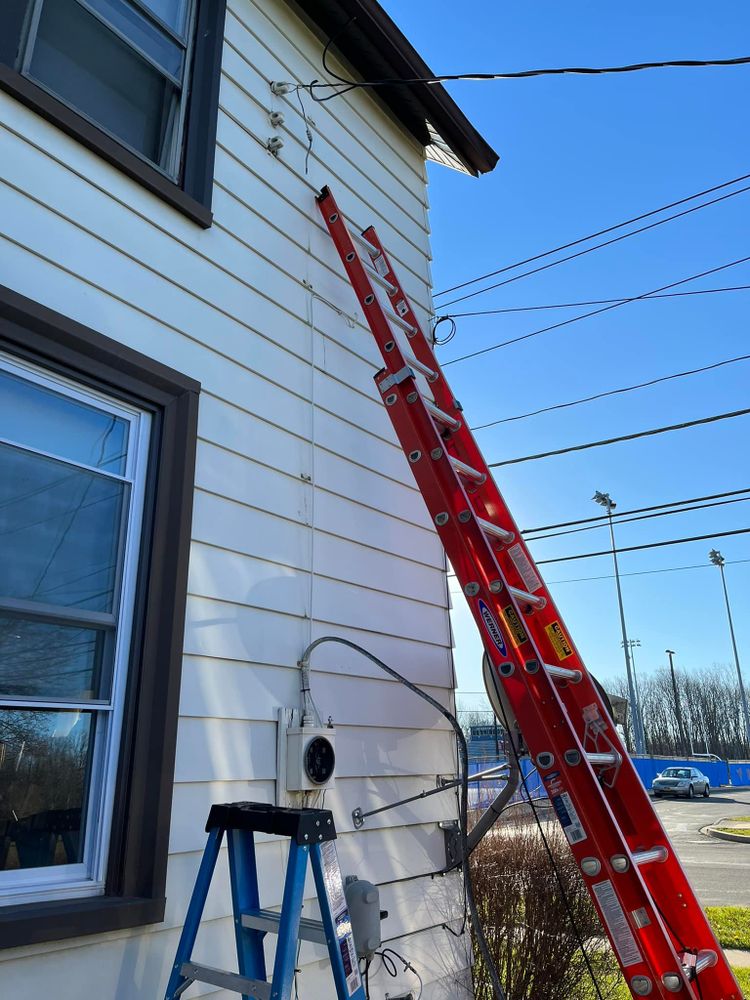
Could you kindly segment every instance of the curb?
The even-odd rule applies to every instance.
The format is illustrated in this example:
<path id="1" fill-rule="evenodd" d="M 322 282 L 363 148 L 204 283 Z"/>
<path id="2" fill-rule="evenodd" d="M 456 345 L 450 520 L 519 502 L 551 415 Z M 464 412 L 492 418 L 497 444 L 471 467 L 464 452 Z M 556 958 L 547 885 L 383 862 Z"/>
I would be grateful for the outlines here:
<path id="1" fill-rule="evenodd" d="M 706 826 L 699 831 L 702 835 L 716 839 L 737 843 L 742 843 L 746 845 L 750 845 L 750 837 L 728 833 L 722 831 L 713 826 Z"/>

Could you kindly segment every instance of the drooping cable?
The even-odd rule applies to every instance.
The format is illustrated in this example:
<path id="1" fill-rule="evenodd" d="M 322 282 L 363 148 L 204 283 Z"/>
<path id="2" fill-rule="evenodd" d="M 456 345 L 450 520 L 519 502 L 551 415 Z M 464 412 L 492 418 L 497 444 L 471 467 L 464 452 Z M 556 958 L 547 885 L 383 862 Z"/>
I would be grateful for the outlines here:
<path id="1" fill-rule="evenodd" d="M 461 794 L 459 824 L 459 833 L 462 858 L 467 859 L 468 817 L 468 752 L 464 733 L 456 717 L 438 701 L 365 648 L 347 639 L 336 636 L 321 636 L 308 645 L 299 662 L 300 669 L 310 669 L 310 658 L 314 650 L 323 643 L 335 643 L 353 650 L 363 656 L 430 705 L 449 722 L 456 735 L 461 765 Z M 506 1000 L 506 995 L 487 941 L 477 908 L 471 883 L 468 860 L 462 866 L 463 880 L 465 895 L 471 917 L 471 923 L 481 955 L 489 973 L 496 1000 Z"/>
<path id="2" fill-rule="evenodd" d="M 750 534 L 750 527 L 718 532 L 629 546 L 617 546 L 617 554 L 628 552 L 646 550 L 679 544 L 708 540 L 739 535 Z M 552 558 L 535 561 L 537 566 L 547 564 L 580 560 L 586 558 L 609 556 L 613 555 L 613 549 L 609 549 L 594 552 L 582 553 L 569 556 Z"/>
<path id="3" fill-rule="evenodd" d="M 750 255 L 698 273 L 632 297 L 578 315 L 573 317 L 489 346 L 485 348 L 442 362 L 442 368 L 450 365 L 489 353 L 501 348 L 530 339 L 551 331 L 565 327 L 582 320 L 614 310 L 632 302 L 644 300 L 657 293 L 665 291 L 750 261 Z"/>

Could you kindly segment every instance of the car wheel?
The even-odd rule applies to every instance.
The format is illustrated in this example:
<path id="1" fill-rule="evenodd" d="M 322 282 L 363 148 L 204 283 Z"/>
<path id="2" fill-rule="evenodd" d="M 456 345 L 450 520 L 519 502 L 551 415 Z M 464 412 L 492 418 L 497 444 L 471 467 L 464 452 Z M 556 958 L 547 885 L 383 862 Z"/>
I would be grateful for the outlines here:
<path id="1" fill-rule="evenodd" d="M 695 789 L 693 785 L 692 784 L 689 786 L 688 797 L 692 800 L 695 796 Z"/>
<path id="2" fill-rule="evenodd" d="M 708 798 L 709 796 L 709 786 L 708 781 L 705 785 L 705 786 L 703 794 L 704 798 Z"/>

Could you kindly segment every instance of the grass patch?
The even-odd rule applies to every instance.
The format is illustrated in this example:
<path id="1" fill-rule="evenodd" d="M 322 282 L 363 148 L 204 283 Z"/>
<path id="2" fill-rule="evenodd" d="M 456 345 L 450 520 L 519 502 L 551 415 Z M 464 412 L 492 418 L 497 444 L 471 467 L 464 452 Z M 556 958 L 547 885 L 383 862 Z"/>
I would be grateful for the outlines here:
<path id="1" fill-rule="evenodd" d="M 723 907 L 707 907 L 706 913 L 714 931 L 722 947 L 739 949 L 750 950 L 750 907 L 725 906 Z"/>
<path id="2" fill-rule="evenodd" d="M 713 828 L 720 832 L 732 834 L 737 836 L 746 837 L 750 837 L 750 829 L 740 829 L 732 827 L 717 827 Z"/>
<path id="3" fill-rule="evenodd" d="M 750 969 L 746 968 L 733 968 L 734 974 L 742 991 L 745 996 L 750 996 Z"/>

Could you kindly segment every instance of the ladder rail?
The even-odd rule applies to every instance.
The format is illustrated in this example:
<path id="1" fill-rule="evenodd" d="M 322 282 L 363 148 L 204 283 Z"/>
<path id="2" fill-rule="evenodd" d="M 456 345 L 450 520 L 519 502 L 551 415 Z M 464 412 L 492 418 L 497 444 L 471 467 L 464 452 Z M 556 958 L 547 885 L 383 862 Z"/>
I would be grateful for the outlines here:
<path id="1" fill-rule="evenodd" d="M 519 539 L 519 531 L 464 420 L 428 342 L 373 228 L 364 231 L 363 240 L 385 260 L 384 276 L 398 291 L 388 298 L 397 300 L 401 317 L 418 331 L 409 344 L 417 360 L 436 374 L 431 387 L 435 406 L 460 424 L 440 434 L 411 373 L 403 374 L 404 356 L 394 344 L 388 322 L 361 261 L 349 261 L 350 235 L 336 224 L 340 215 L 329 190 L 322 190 L 318 203 L 387 367 L 375 377 L 379 388 L 388 380 L 383 396 L 395 429 L 464 590 L 494 666 L 504 684 L 529 743 L 549 745 L 538 754 L 550 765 L 541 769 L 554 799 L 565 794 L 576 816 L 579 808 L 589 828 L 571 847 L 635 995 L 643 995 L 644 975 L 659 996 L 680 992 L 695 996 L 679 954 L 698 941 L 719 948 L 671 846 L 664 863 L 641 866 L 639 857 L 668 840 L 598 694 L 522 539 L 514 543 L 515 553 L 491 543 L 480 521 L 498 525 Z M 718 961 L 703 974 L 717 973 L 703 988 L 720 990 L 722 999 L 741 996 L 727 963 Z M 610 768 L 619 757 L 617 778 L 610 788 L 602 788 L 586 754 L 599 754 Z M 536 594 L 545 603 L 526 619 L 512 590 Z M 450 458 L 488 477 L 484 483 L 471 482 L 471 498 Z M 559 662 L 559 678 L 566 669 L 580 676 L 577 683 L 556 683 L 553 670 L 538 670 L 538 664 Z M 683 903 L 664 918 L 654 898 L 673 899 L 677 894 Z M 449 498 L 449 504 L 450 510 L 436 510 L 435 498 Z M 645 820 L 645 825 L 633 822 L 625 801 Z M 556 726 L 539 712 L 540 702 L 552 707 L 546 711 Z M 690 909 L 689 920 L 680 919 L 681 909 Z"/>

